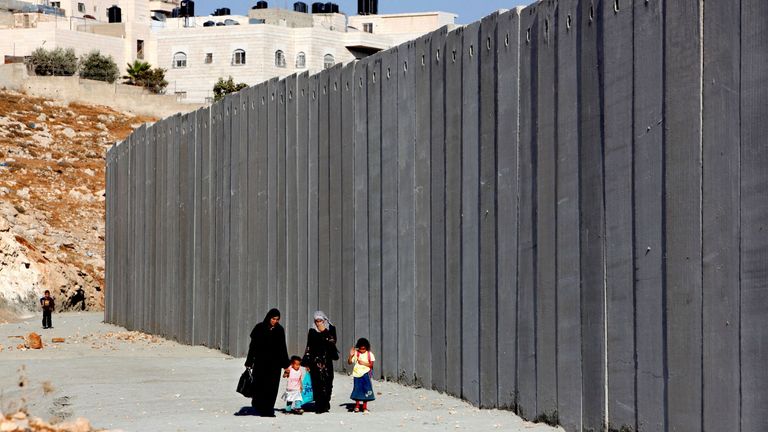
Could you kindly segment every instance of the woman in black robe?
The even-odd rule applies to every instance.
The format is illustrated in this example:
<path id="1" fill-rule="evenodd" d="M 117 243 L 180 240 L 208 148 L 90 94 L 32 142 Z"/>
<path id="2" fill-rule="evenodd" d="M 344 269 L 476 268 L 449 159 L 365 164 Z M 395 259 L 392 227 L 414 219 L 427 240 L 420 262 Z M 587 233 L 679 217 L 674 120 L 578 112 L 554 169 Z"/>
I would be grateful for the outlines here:
<path id="1" fill-rule="evenodd" d="M 314 315 L 314 326 L 309 329 L 305 353 L 301 364 L 309 369 L 312 382 L 316 413 L 324 413 L 330 411 L 330 402 L 332 391 L 334 374 L 333 361 L 340 359 L 336 345 L 336 330 L 322 311 L 316 311 Z"/>
<path id="2" fill-rule="evenodd" d="M 263 321 L 255 326 L 250 335 L 251 340 L 245 366 L 253 369 L 254 383 L 255 392 L 252 401 L 252 405 L 256 410 L 258 415 L 269 417 L 274 417 L 274 407 L 277 397 L 279 384 L 282 370 L 288 367 L 290 362 L 288 356 L 284 328 L 279 324 L 280 318 L 280 311 L 272 308 L 267 314 Z"/>

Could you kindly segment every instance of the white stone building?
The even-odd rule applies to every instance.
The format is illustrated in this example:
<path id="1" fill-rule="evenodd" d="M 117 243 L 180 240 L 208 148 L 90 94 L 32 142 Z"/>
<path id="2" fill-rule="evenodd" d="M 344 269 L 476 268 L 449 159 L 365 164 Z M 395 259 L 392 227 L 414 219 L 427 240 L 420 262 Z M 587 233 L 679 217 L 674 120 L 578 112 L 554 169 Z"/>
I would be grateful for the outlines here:
<path id="1" fill-rule="evenodd" d="M 456 15 L 441 12 L 383 15 L 348 16 L 340 13 L 321 13 L 311 14 L 271 8 L 252 9 L 247 16 L 198 16 L 186 18 L 165 18 L 179 4 L 177 0 L 63 0 L 44 4 L 58 7 L 63 16 L 32 12 L 13 12 L 13 25 L 0 19 L 0 56 L 25 57 L 38 47 L 52 48 L 57 47 L 74 48 L 79 56 L 95 49 L 112 56 L 120 68 L 135 59 L 142 59 L 155 66 L 166 69 L 167 93 L 176 94 L 179 99 L 193 103 L 209 101 L 213 95 L 213 85 L 220 78 L 232 76 L 235 81 L 252 85 L 277 76 L 282 77 L 302 71 L 316 72 L 339 62 L 345 63 L 391 47 L 446 25 L 454 25 Z M 107 22 L 107 9 L 114 4 L 121 8 L 121 23 Z M 0 0 L 0 11 L 4 3 L 16 0 Z M 46 3 L 50 0 L 32 0 Z"/>

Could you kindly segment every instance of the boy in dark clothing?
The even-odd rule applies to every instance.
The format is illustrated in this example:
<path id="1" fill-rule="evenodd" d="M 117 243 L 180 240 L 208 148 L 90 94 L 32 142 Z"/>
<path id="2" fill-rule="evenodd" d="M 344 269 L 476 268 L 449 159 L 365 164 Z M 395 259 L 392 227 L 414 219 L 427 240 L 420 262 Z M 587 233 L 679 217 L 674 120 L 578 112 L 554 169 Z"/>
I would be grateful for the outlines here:
<path id="1" fill-rule="evenodd" d="M 45 290 L 44 295 L 40 300 L 41 305 L 43 310 L 43 315 L 42 324 L 44 329 L 52 328 L 52 324 L 51 315 L 54 309 L 55 305 L 54 300 L 51 296 L 49 290 Z"/>

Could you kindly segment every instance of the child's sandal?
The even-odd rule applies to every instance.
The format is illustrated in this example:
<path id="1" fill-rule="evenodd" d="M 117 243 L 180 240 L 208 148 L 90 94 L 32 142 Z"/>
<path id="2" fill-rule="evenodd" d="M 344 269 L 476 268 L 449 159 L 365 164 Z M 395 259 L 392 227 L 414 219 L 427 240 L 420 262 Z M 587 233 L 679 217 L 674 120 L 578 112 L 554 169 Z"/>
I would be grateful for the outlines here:
<path id="1" fill-rule="evenodd" d="M 363 412 L 364 414 L 368 414 L 371 412 L 367 409 L 364 409 Z"/>
<path id="2" fill-rule="evenodd" d="M 359 407 L 355 407 L 354 410 L 355 413 L 359 413 L 360 411 Z"/>

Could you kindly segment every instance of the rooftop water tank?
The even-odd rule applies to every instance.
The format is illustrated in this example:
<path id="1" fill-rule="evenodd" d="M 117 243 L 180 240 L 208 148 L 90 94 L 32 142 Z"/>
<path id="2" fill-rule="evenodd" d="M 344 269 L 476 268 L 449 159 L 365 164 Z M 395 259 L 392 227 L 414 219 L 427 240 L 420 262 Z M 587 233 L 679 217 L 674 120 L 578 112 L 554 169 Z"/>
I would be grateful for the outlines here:
<path id="1" fill-rule="evenodd" d="M 324 6 L 324 13 L 338 13 L 339 11 L 339 6 L 336 4 L 331 2 L 327 2 Z"/>
<path id="2" fill-rule="evenodd" d="M 325 13 L 325 3 L 316 2 L 312 4 L 312 12 L 313 14 L 318 13 Z"/>
<path id="3" fill-rule="evenodd" d="M 358 0 L 358 15 L 374 15 L 378 13 L 378 0 Z"/>
<path id="4" fill-rule="evenodd" d="M 203 27 L 208 27 L 215 26 L 215 22 L 210 20 L 203 23 Z"/>
<path id="5" fill-rule="evenodd" d="M 308 11 L 308 6 L 306 3 L 302 2 L 295 2 L 294 5 L 294 11 L 296 12 L 303 13 L 307 13 Z"/>
<path id="6" fill-rule="evenodd" d="M 121 9 L 118 5 L 114 5 L 107 9 L 108 21 L 110 23 L 120 23 L 121 21 Z"/>
<path id="7" fill-rule="evenodd" d="M 179 15 L 182 17 L 195 17 L 194 6 L 194 0 L 183 0 L 180 2 Z"/>
<path id="8" fill-rule="evenodd" d="M 224 16 L 231 15 L 231 11 L 230 8 L 223 7 L 225 8 L 221 8 L 215 9 L 215 10 L 213 14 L 215 16 Z"/>
<path id="9" fill-rule="evenodd" d="M 258 1 L 254 7 L 252 8 L 255 9 L 267 9 L 268 7 L 268 3 L 269 2 L 261 0 L 263 1 Z"/>

